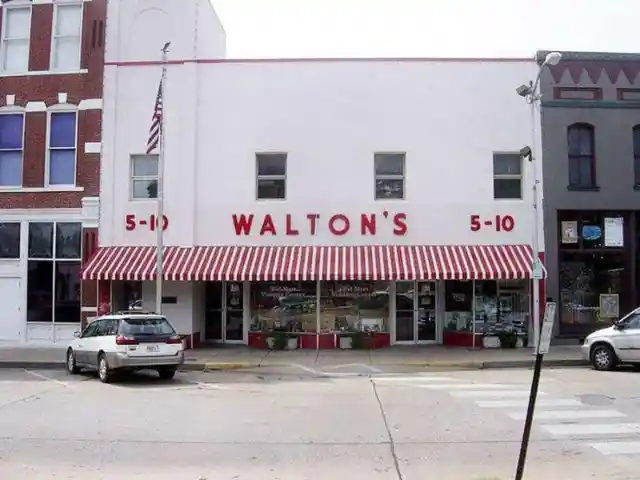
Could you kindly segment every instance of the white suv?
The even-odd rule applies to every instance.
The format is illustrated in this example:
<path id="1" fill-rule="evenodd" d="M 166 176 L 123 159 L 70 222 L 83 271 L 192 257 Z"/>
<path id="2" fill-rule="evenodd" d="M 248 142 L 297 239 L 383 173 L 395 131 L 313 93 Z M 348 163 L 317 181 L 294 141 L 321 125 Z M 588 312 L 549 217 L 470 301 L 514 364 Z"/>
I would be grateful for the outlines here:
<path id="1" fill-rule="evenodd" d="M 109 382 L 114 371 L 150 369 L 156 369 L 162 379 L 171 379 L 184 360 L 184 354 L 182 340 L 165 316 L 137 311 L 129 311 L 100 316 L 88 325 L 82 333 L 77 332 L 67 350 L 66 364 L 69 374 L 78 373 L 82 368 L 97 369 L 100 380 L 105 383 Z"/>
<path id="2" fill-rule="evenodd" d="M 640 308 L 637 308 L 610 327 L 604 328 L 596 331 L 587 336 L 581 348 L 584 358 L 590 361 L 596 370 L 610 370 L 620 363 L 627 364 L 640 364 Z"/>

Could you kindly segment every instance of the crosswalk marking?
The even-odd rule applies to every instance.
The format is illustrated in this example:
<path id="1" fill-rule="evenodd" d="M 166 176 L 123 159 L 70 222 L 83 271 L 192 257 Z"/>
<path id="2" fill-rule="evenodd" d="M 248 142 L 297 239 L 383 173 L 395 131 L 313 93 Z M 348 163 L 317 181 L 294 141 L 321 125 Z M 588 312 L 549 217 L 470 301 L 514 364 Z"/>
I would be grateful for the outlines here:
<path id="1" fill-rule="evenodd" d="M 568 420 L 585 419 L 608 418 L 613 418 L 626 417 L 623 413 L 611 409 L 607 410 L 549 410 L 535 411 L 534 420 Z M 515 420 L 524 420 L 526 417 L 526 412 L 511 412 L 508 416 Z"/>
<path id="2" fill-rule="evenodd" d="M 590 443 L 589 445 L 605 455 L 623 455 L 636 454 L 640 453 L 640 441 L 611 441 L 607 442 Z"/>
<path id="3" fill-rule="evenodd" d="M 528 397 L 530 393 L 528 390 L 497 390 L 475 391 L 465 391 L 451 392 L 452 395 L 458 397 Z M 538 395 L 541 396 L 547 395 L 543 392 L 539 392 Z"/>
<path id="4" fill-rule="evenodd" d="M 448 377 L 426 376 L 416 376 L 412 377 L 402 376 L 389 377 L 377 377 L 373 380 L 376 382 L 384 381 L 382 382 L 408 382 L 412 383 L 427 382 L 459 382 L 459 380 L 452 378 Z"/>
<path id="5" fill-rule="evenodd" d="M 526 408 L 530 400 L 526 399 L 521 400 L 479 400 L 475 402 L 479 407 L 486 408 Z M 575 407 L 584 406 L 583 403 L 575 399 L 538 399 L 536 402 L 536 407 Z"/>
<path id="6" fill-rule="evenodd" d="M 483 389 L 504 389 L 513 388 L 513 385 L 487 384 L 450 384 L 446 385 L 438 384 L 428 384 L 424 385 L 415 385 L 418 387 L 428 389 L 439 390 L 443 390 L 450 389 L 448 390 Z"/>
<path id="7" fill-rule="evenodd" d="M 566 424 L 546 425 L 540 426 L 551 434 L 557 436 L 602 435 L 623 434 L 640 433 L 640 423 L 615 423 L 611 424 L 603 423 L 593 423 L 591 424 Z"/>

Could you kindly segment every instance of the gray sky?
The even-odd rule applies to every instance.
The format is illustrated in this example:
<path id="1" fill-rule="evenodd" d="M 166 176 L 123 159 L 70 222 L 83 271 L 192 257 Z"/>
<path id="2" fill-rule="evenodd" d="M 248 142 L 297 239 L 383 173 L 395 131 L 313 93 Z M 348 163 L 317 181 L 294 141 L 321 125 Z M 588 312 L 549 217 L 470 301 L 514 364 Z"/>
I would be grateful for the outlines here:
<path id="1" fill-rule="evenodd" d="M 532 0 L 525 2 L 518 0 L 211 0 L 223 23 L 227 34 L 228 57 L 235 58 L 293 57 L 416 57 L 480 57 L 531 56 L 538 49 L 631 52 L 640 52 L 640 0 Z"/>

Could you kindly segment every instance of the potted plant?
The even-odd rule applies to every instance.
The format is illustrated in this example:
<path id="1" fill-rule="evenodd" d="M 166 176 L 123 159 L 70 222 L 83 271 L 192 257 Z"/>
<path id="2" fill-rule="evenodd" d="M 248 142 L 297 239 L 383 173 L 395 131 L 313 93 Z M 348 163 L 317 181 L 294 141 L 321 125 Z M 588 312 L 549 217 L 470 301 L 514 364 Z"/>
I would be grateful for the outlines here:
<path id="1" fill-rule="evenodd" d="M 500 348 L 501 346 L 501 342 L 499 336 L 495 333 L 492 332 L 484 334 L 482 338 L 483 348 Z"/>
<path id="2" fill-rule="evenodd" d="M 502 348 L 516 348 L 518 341 L 518 335 L 515 331 L 509 330 L 503 330 L 498 333 L 499 342 Z"/>
<path id="3" fill-rule="evenodd" d="M 339 349 L 350 349 L 355 348 L 353 345 L 353 338 L 359 332 L 353 331 L 341 331 L 339 334 Z"/>
<path id="4" fill-rule="evenodd" d="M 267 344 L 269 349 L 276 350 L 283 350 L 287 348 L 288 344 L 288 336 L 286 332 L 278 331 L 272 331 L 267 338 Z"/>
<path id="5" fill-rule="evenodd" d="M 287 343 L 286 348 L 289 350 L 294 350 L 298 348 L 298 336 L 294 335 L 288 335 L 287 338 Z"/>

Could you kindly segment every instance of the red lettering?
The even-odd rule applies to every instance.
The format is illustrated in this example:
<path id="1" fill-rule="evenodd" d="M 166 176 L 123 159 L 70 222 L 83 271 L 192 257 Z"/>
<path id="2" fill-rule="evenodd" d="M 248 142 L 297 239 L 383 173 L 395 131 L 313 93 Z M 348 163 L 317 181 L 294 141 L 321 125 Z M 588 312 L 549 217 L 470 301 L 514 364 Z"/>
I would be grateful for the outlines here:
<path id="1" fill-rule="evenodd" d="M 151 214 L 150 218 L 149 227 L 151 231 L 155 231 L 158 226 L 158 222 L 156 219 L 156 215 Z M 169 221 L 167 216 L 163 214 L 163 219 L 162 230 L 165 231 L 168 227 Z M 141 225 L 143 225 L 147 223 L 145 222 L 140 221 Z"/>
<path id="2" fill-rule="evenodd" d="M 471 215 L 470 220 L 470 230 L 475 232 L 476 231 L 480 230 L 481 226 L 480 220 L 480 216 L 478 215 Z"/>
<path id="3" fill-rule="evenodd" d="M 135 215 L 133 214 L 127 214 L 125 218 L 125 227 L 127 231 L 131 231 L 135 229 L 136 228 Z"/>
<path id="4" fill-rule="evenodd" d="M 307 214 L 306 217 L 309 221 L 310 225 L 310 231 L 311 235 L 315 235 L 316 233 L 317 227 L 317 223 L 320 217 L 320 214 Z"/>
<path id="5" fill-rule="evenodd" d="M 253 213 L 247 216 L 243 214 L 239 215 L 234 214 L 233 217 L 234 228 L 237 235 L 249 235 L 251 232 L 252 224 L 254 217 Z"/>
<path id="6" fill-rule="evenodd" d="M 267 233 L 269 233 L 272 235 L 276 235 L 276 230 L 272 218 L 270 214 L 266 214 L 264 217 L 262 225 L 259 233 L 261 236 Z"/>
<path id="7" fill-rule="evenodd" d="M 374 235 L 376 234 L 376 218 L 375 214 L 361 214 L 361 235 L 365 235 L 369 234 Z"/>
<path id="8" fill-rule="evenodd" d="M 289 236 L 292 236 L 299 235 L 299 230 L 293 228 L 292 223 L 292 217 L 289 213 L 286 216 L 286 230 L 285 234 Z"/>
<path id="9" fill-rule="evenodd" d="M 407 227 L 406 223 L 407 215 L 404 213 L 398 213 L 394 215 L 393 220 L 395 227 L 392 234 L 399 236 L 407 234 Z"/>
<path id="10" fill-rule="evenodd" d="M 348 218 L 342 214 L 336 214 L 330 218 L 328 223 L 328 227 L 331 233 L 337 236 L 343 235 L 347 233 L 350 227 L 350 223 Z M 336 228 L 335 222 L 342 221 L 343 225 L 341 229 Z"/>
<path id="11" fill-rule="evenodd" d="M 515 223 L 514 218 L 510 215 L 505 215 L 505 216 L 501 218 L 500 223 L 502 229 L 506 232 L 510 232 L 514 229 Z"/>

